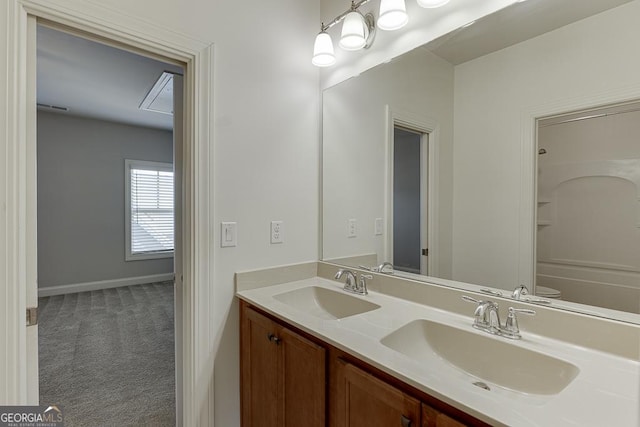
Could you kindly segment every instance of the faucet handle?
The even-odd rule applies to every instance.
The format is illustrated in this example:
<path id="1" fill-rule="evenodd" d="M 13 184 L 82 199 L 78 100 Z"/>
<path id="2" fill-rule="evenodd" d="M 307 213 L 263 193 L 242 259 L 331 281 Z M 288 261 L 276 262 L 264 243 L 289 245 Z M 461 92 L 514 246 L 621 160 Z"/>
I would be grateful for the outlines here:
<path id="1" fill-rule="evenodd" d="M 364 274 L 360 274 L 358 286 L 358 291 L 363 295 L 367 295 L 368 293 L 366 280 L 373 280 L 373 276 L 372 275 Z"/>
<path id="2" fill-rule="evenodd" d="M 501 335 L 507 338 L 514 339 L 520 339 L 521 335 L 519 329 L 516 313 L 526 314 L 527 315 L 534 315 L 537 313 L 533 310 L 527 309 L 517 309 L 509 306 L 508 312 L 508 316 L 505 322 L 505 326 L 501 331 Z"/>
<path id="3" fill-rule="evenodd" d="M 466 295 L 464 295 L 463 294 L 462 299 L 468 302 L 477 303 L 475 304 L 480 304 L 484 303 L 484 301 L 478 300 L 474 298 L 470 297 Z"/>

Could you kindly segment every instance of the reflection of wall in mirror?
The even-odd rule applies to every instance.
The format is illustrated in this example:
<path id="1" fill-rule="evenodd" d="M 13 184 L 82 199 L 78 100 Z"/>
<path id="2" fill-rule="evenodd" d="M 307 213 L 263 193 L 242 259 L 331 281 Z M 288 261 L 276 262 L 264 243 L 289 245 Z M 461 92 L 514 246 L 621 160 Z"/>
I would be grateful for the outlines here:
<path id="1" fill-rule="evenodd" d="M 522 160 L 521 143 L 523 113 L 533 108 L 549 107 L 572 100 L 588 102 L 610 93 L 619 93 L 622 101 L 630 90 L 640 88 L 640 56 L 636 55 L 640 31 L 636 21 L 640 13 L 640 0 L 629 3 L 502 50 L 459 65 L 455 69 L 454 186 L 453 279 L 511 289 L 519 283 L 527 283 L 531 279 L 519 271 L 521 240 L 532 239 L 519 222 Z"/>
<path id="2" fill-rule="evenodd" d="M 453 66 L 425 50 L 419 49 L 325 91 L 323 95 L 323 256 L 324 260 L 374 253 L 378 255 L 378 263 L 383 261 L 384 236 L 374 235 L 375 218 L 385 218 L 385 197 L 387 153 L 387 127 L 386 107 L 408 112 L 414 116 L 427 117 L 440 125 L 439 156 L 439 176 L 440 198 L 437 204 L 439 219 L 439 270 L 442 277 L 449 277 L 451 269 L 451 178 L 453 90 Z M 357 219 L 357 236 L 349 239 L 346 234 L 348 218 Z"/>
<path id="3" fill-rule="evenodd" d="M 547 151 L 538 160 L 538 215 L 536 284 L 559 290 L 565 300 L 640 314 L 640 178 L 640 110 L 598 116 L 598 110 L 584 114 L 593 118 L 548 124 L 541 122 L 538 131 L 538 144 Z"/>

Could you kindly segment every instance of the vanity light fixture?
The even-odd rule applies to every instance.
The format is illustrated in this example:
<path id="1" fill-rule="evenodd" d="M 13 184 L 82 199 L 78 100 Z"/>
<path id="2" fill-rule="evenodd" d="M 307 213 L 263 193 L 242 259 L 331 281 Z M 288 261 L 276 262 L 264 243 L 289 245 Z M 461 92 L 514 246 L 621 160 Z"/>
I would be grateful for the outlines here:
<path id="1" fill-rule="evenodd" d="M 451 0 L 417 0 L 417 2 L 420 7 L 427 8 L 437 8 L 443 6 L 449 2 Z"/>
<path id="2" fill-rule="evenodd" d="M 314 52 L 312 60 L 313 65 L 320 67 L 325 67 L 333 65 L 336 61 L 335 56 L 332 40 L 329 34 L 325 31 L 321 31 L 317 36 L 314 45 Z"/>
<path id="3" fill-rule="evenodd" d="M 377 22 L 377 26 L 382 30 L 390 31 L 399 29 L 405 26 L 408 21 L 408 17 L 404 0 L 381 0 L 380 4 L 378 21 Z"/>
<path id="4" fill-rule="evenodd" d="M 376 24 L 373 14 L 369 13 L 364 15 L 357 9 L 372 0 L 361 0 L 356 3 L 352 0 L 350 8 L 335 18 L 328 24 L 322 23 L 320 33 L 316 36 L 312 60 L 312 64 L 321 67 L 327 67 L 336 63 L 335 55 L 331 38 L 327 31 L 342 21 L 341 37 L 338 44 L 343 50 L 353 51 L 370 47 L 375 37 Z M 389 31 L 400 29 L 408 23 L 408 16 L 406 10 L 405 0 L 380 0 L 379 13 L 376 26 L 382 30 Z M 447 4 L 450 0 L 417 0 L 419 6 L 430 8 L 435 8 Z"/>
<path id="5" fill-rule="evenodd" d="M 367 41 L 370 31 L 366 18 L 357 10 L 354 9 L 345 16 L 342 27 L 341 37 L 339 43 L 340 47 L 345 50 L 352 51 L 359 50 L 367 46 Z"/>

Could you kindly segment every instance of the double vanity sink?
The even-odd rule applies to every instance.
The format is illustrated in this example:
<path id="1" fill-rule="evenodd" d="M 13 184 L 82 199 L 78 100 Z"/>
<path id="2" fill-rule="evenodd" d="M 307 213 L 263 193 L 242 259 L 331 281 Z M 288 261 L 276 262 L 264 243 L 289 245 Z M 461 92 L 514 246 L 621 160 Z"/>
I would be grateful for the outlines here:
<path id="1" fill-rule="evenodd" d="M 491 336 L 471 329 L 471 325 L 465 330 L 430 320 L 419 319 L 402 326 L 380 340 L 381 344 L 402 354 L 418 362 L 424 361 L 429 356 L 436 356 L 470 375 L 489 383 L 522 393 L 545 395 L 552 395 L 560 392 L 579 375 L 579 369 L 571 363 L 534 351 L 504 342 L 504 338 Z M 380 309 L 380 305 L 368 301 L 363 297 L 357 297 L 339 290 L 333 290 L 317 286 L 310 286 L 274 295 L 273 298 L 303 313 L 325 320 L 338 320 Z M 485 382 L 479 382 L 483 387 L 490 388 Z"/>
<path id="2" fill-rule="evenodd" d="M 492 425 L 546 426 L 551 425 L 599 426 L 604 425 L 637 426 L 640 422 L 638 381 L 640 377 L 640 361 L 590 349 L 529 332 L 526 327 L 539 319 L 535 316 L 523 321 L 522 339 L 512 340 L 474 328 L 474 307 L 461 301 L 462 291 L 452 292 L 451 301 L 458 309 L 449 311 L 438 304 L 430 305 L 376 291 L 363 296 L 345 292 L 341 282 L 318 277 L 238 291 L 238 297 L 300 330 L 358 358 L 405 383 Z"/>

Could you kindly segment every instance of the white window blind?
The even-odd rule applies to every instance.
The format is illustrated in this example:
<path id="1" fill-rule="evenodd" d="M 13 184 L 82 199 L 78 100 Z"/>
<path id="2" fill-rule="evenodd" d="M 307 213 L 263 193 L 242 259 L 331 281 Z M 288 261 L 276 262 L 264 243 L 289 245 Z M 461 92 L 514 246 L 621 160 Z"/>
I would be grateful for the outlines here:
<path id="1" fill-rule="evenodd" d="M 163 256 L 171 256 L 174 248 L 174 190 L 172 166 L 168 164 L 148 162 L 127 161 L 129 204 L 129 238 L 127 256 L 132 259 L 141 259 Z"/>

